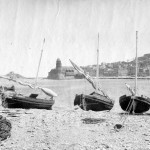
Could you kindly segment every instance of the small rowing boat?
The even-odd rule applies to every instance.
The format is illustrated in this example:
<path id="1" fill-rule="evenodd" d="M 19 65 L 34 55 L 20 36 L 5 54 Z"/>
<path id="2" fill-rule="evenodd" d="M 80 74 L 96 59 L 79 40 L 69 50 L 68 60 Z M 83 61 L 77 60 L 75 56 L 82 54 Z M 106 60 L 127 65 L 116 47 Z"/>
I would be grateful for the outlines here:
<path id="1" fill-rule="evenodd" d="M 6 87 L 8 88 L 5 87 L 4 89 L 8 89 L 2 92 L 1 93 L 2 106 L 5 108 L 19 108 L 28 109 L 32 108 L 39 109 L 46 109 L 51 110 L 54 103 L 55 102 L 51 96 L 49 99 L 36 98 L 38 97 L 38 94 L 30 94 L 30 96 L 25 96 L 21 94 L 17 94 L 15 90 L 12 89 L 14 88 L 10 88 Z"/>

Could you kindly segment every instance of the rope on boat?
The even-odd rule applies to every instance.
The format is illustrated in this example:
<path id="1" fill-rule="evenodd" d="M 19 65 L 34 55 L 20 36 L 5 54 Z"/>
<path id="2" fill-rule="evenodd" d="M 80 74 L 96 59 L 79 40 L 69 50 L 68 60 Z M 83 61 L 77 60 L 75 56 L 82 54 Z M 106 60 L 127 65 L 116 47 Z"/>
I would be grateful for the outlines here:
<path id="1" fill-rule="evenodd" d="M 119 129 L 123 128 L 124 124 L 127 119 L 127 117 L 128 117 L 134 103 L 134 99 L 131 98 L 126 109 L 127 112 L 128 112 L 127 115 L 125 113 L 123 114 L 124 116 L 120 119 L 123 120 L 122 122 L 122 124 L 117 124 L 114 126 L 114 128 L 116 131 L 119 131 Z M 134 110 L 133 111 L 134 111 Z M 124 119 L 124 120 L 123 119 Z"/>
<path id="2" fill-rule="evenodd" d="M 87 108 L 86 101 L 85 100 L 85 96 L 84 98 L 82 94 L 82 100 L 83 108 L 86 112 Z"/>
<path id="3" fill-rule="evenodd" d="M 135 95 L 135 91 L 130 87 L 131 86 L 125 83 L 126 86 L 131 93 L 133 97 Z"/>
<path id="4" fill-rule="evenodd" d="M 117 131 L 120 129 L 124 126 L 124 124 L 127 119 L 128 116 L 129 116 L 131 110 L 134 103 L 134 98 L 131 97 L 131 98 L 125 111 L 127 111 L 127 116 L 125 112 L 121 118 L 121 120 L 123 120 L 122 122 L 122 124 L 116 124 L 114 127 L 115 130 Z M 128 84 L 125 84 L 130 92 L 131 92 L 132 96 L 135 96 L 135 93 L 134 90 L 130 88 L 130 86 Z M 134 109 L 134 108 L 133 109 Z M 134 111 L 134 110 L 133 110 Z M 124 119 L 124 120 L 123 119 Z"/>
<path id="5" fill-rule="evenodd" d="M 135 100 L 131 98 L 131 99 L 126 109 L 127 113 L 128 111 L 127 116 L 124 112 L 125 117 L 124 115 L 124 119 L 125 118 L 122 123 L 122 126 L 124 126 L 124 124 L 127 118 L 128 117 L 133 105 L 134 101 Z"/>

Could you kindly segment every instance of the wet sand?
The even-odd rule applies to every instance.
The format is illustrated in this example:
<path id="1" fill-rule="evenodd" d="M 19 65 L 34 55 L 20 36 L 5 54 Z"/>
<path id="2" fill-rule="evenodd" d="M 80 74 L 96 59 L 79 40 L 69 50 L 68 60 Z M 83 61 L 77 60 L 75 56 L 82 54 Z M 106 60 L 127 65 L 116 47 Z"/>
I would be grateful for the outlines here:
<path id="1" fill-rule="evenodd" d="M 106 111 L 102 112 L 84 111 L 80 109 L 74 110 L 73 104 L 73 100 L 75 93 L 82 90 L 87 91 L 91 90 L 90 87 L 85 90 L 85 84 L 88 85 L 85 81 L 60 81 L 64 84 L 57 84 L 57 81 L 42 81 L 43 85 L 47 85 L 45 83 L 49 82 L 51 89 L 58 89 L 58 94 L 63 96 L 57 97 L 55 105 L 53 106 L 53 110 L 42 110 L 32 109 L 28 110 L 22 109 L 5 109 L 1 107 L 0 111 L 0 115 L 4 116 L 11 121 L 12 125 L 11 137 L 6 140 L 1 142 L 0 145 L 1 150 L 34 150 L 32 149 L 41 150 L 106 150 L 146 150 L 150 149 L 150 112 L 144 115 L 122 115 L 123 112 L 119 106 L 117 97 L 123 93 L 129 92 L 124 88 L 123 81 L 118 81 L 118 79 L 115 83 L 115 88 L 108 85 L 114 85 L 114 81 L 102 81 L 101 83 L 104 88 L 109 90 L 109 94 L 114 98 L 116 102 L 113 109 L 110 112 Z M 146 88 L 144 90 L 148 97 L 150 86 L 150 81 L 140 81 L 141 83 L 138 89 Z M 126 119 L 123 127 L 119 130 L 115 130 L 114 127 L 117 124 L 122 124 L 125 118 Z M 22 91 L 28 91 L 25 89 L 20 89 L 20 86 L 17 86 L 18 90 Z M 126 81 L 131 85 L 134 83 L 131 81 Z M 82 82 L 82 85 L 78 84 Z"/>

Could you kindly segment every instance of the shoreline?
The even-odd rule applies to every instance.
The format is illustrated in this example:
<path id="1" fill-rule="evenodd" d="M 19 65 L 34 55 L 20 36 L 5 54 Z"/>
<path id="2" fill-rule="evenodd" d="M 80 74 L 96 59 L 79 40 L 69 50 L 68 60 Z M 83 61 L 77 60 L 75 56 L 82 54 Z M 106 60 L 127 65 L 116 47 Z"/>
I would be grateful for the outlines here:
<path id="1" fill-rule="evenodd" d="M 135 79 L 135 77 L 123 77 L 119 76 L 121 77 L 98 77 L 98 79 L 131 79 Z M 84 78 L 77 79 L 75 78 L 71 78 L 57 79 L 50 79 L 46 78 L 42 78 L 40 79 L 54 80 L 54 81 L 57 80 L 77 80 L 86 79 Z M 149 75 L 148 77 L 137 77 L 137 79 L 150 79 Z M 93 79 L 97 79 L 96 77 L 92 77 Z M 30 79 L 32 78 L 28 78 L 26 79 Z"/>

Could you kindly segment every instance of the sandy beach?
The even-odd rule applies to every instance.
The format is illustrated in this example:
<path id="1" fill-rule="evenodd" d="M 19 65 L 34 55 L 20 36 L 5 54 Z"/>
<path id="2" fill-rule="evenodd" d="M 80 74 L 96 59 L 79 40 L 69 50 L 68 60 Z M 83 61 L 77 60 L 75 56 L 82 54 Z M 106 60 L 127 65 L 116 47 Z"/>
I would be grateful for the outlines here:
<path id="1" fill-rule="evenodd" d="M 47 80 L 42 80 L 42 78 L 39 82 L 40 85 L 48 87 L 52 89 L 57 92 L 59 96 L 54 100 L 56 101 L 53 107 L 53 110 L 23 109 L 5 109 L 1 107 L 0 111 L 0 115 L 4 116 L 11 121 L 12 125 L 11 137 L 4 141 L 0 143 L 1 150 L 34 150 L 32 149 L 41 150 L 106 150 L 146 150 L 150 149 L 150 111 L 143 115 L 124 115 L 119 105 L 118 100 L 119 96 L 123 94 L 127 94 L 128 92 L 124 84 L 126 82 L 133 86 L 135 81 L 131 80 L 100 80 L 101 85 L 105 90 L 115 101 L 115 105 L 111 111 L 96 112 L 90 111 L 84 111 L 80 109 L 74 109 L 73 104 L 74 97 L 77 92 L 80 93 L 84 92 L 85 93 L 92 92 L 91 86 L 84 80 L 57 81 Z M 138 85 L 138 91 L 142 92 L 149 97 L 150 81 L 148 80 L 140 80 Z M 16 85 L 18 91 L 28 93 L 31 89 L 26 88 Z M 115 130 L 114 127 L 117 124 L 122 124 L 125 120 L 123 128 L 119 130 Z M 1 84 L 2 83 L 6 85 L 12 85 L 7 81 L 1 80 Z M 29 82 L 33 82 L 30 79 Z"/>

